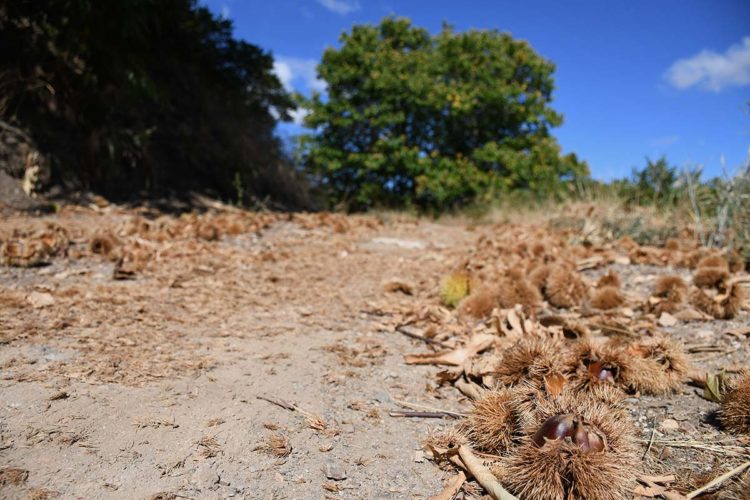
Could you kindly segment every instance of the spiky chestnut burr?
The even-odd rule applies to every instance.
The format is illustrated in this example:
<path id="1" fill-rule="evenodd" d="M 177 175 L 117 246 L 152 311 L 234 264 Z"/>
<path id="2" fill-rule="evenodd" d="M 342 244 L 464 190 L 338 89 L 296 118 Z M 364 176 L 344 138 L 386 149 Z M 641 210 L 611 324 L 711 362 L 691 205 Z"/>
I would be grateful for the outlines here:
<path id="1" fill-rule="evenodd" d="M 726 394 L 722 398 L 721 408 L 719 412 L 719 418 L 723 426 L 728 430 L 734 433 L 743 434 L 750 434 L 750 372 L 747 372 L 730 382 L 730 387 Z"/>
<path id="2" fill-rule="evenodd" d="M 521 498 L 564 500 L 570 498 L 594 498 L 608 500 L 627 498 L 634 483 L 637 459 L 634 452 L 635 446 L 633 439 L 635 432 L 626 412 L 617 406 L 571 390 L 566 390 L 557 397 L 542 397 L 537 400 L 531 420 L 524 430 L 525 434 L 520 443 L 508 456 L 503 458 L 493 470 L 500 481 L 510 490 Z"/>

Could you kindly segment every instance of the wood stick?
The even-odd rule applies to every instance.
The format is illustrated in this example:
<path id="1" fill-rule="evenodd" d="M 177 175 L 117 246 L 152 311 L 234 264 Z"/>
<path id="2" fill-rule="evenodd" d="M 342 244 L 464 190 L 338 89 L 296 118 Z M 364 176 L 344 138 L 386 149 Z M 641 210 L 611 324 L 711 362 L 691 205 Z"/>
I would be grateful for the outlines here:
<path id="1" fill-rule="evenodd" d="M 728 479 L 742 472 L 750 466 L 750 461 L 748 461 L 720 476 L 719 476 L 705 485 L 693 491 L 686 496 L 687 499 L 691 499 L 696 497 L 701 494 L 719 485 Z"/>
<path id="2" fill-rule="evenodd" d="M 461 445 L 458 450 L 460 458 L 467 468 L 481 485 L 494 500 L 518 500 L 518 498 L 511 494 L 498 482 L 496 477 L 484 466 L 480 460 L 475 457 L 470 449 L 465 445 Z"/>
<path id="3" fill-rule="evenodd" d="M 400 406 L 411 409 L 428 411 L 445 413 L 457 417 L 465 417 L 468 415 L 463 413 L 440 409 L 424 405 L 420 405 L 415 403 L 411 403 L 406 401 L 398 400 L 388 393 L 391 400 Z"/>
<path id="4" fill-rule="evenodd" d="M 459 471 L 458 475 L 453 478 L 438 495 L 430 496 L 428 500 L 451 500 L 460 490 L 462 486 L 466 479 L 466 475 L 461 471 Z"/>
<path id="5" fill-rule="evenodd" d="M 428 338 L 412 332 L 404 328 L 409 325 L 401 325 L 396 327 L 396 331 L 411 338 L 422 341 L 426 343 L 439 346 L 445 348 L 451 348 L 446 344 L 434 339 Z"/>
<path id="6" fill-rule="evenodd" d="M 290 411 L 296 411 L 297 407 L 294 405 L 286 402 L 282 400 L 276 400 L 263 396 L 256 396 L 256 400 L 257 399 L 263 400 L 273 404 Z"/>
<path id="7" fill-rule="evenodd" d="M 394 410 L 389 412 L 390 417 L 400 417 L 423 418 L 455 418 L 454 416 L 448 413 L 444 412 L 408 411 L 398 410 Z"/>

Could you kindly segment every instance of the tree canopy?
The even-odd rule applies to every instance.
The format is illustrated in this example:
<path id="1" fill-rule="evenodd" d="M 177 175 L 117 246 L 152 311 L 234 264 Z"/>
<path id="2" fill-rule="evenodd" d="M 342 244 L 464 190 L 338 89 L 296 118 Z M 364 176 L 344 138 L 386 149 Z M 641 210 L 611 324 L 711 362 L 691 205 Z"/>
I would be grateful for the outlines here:
<path id="1" fill-rule="evenodd" d="M 141 190 L 159 192 L 192 189 L 211 190 L 226 197 L 233 196 L 240 184 L 247 193 L 262 195 L 283 187 L 272 175 L 283 161 L 274 131 L 277 116 L 284 119 L 295 105 L 272 71 L 273 58 L 257 46 L 233 38 L 231 21 L 216 17 L 192 0 L 48 0 L 43 7 L 31 0 L 0 2 L 0 95 L 0 118 L 29 132 L 44 153 L 50 156 L 56 180 L 70 180 L 80 186 L 115 195 Z"/>
<path id="2" fill-rule="evenodd" d="M 331 203 L 344 203 L 351 209 L 361 209 L 376 205 L 400 206 L 411 205 L 424 209 L 439 210 L 469 203 L 485 201 L 510 190 L 527 190 L 544 196 L 556 193 L 566 178 L 588 174 L 588 167 L 573 155 L 562 156 L 559 146 L 549 131 L 562 123 L 562 116 L 551 108 L 554 65 L 537 54 L 528 43 L 494 30 L 457 33 L 447 25 L 436 35 L 412 25 L 408 19 L 388 17 L 377 26 L 360 24 L 341 36 L 339 48 L 327 48 L 317 71 L 327 86 L 327 97 L 317 93 L 301 102 L 309 111 L 304 123 L 314 130 L 301 139 L 303 161 L 329 191 Z"/>

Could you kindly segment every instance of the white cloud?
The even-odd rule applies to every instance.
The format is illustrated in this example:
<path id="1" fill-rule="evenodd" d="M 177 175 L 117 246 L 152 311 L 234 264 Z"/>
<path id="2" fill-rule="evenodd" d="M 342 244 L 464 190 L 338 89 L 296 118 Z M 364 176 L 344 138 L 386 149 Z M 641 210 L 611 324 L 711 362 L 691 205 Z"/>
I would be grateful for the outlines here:
<path id="1" fill-rule="evenodd" d="M 678 135 L 670 135 L 668 136 L 660 137 L 656 138 L 651 141 L 651 146 L 656 147 L 666 147 L 671 146 L 679 142 L 680 138 Z"/>
<path id="2" fill-rule="evenodd" d="M 304 125 L 304 118 L 309 114 L 309 110 L 302 108 L 298 108 L 298 109 L 291 111 L 290 114 L 293 122 L 298 125 Z"/>
<path id="3" fill-rule="evenodd" d="M 317 77 L 316 67 L 319 61 L 312 59 L 307 59 L 284 57 L 277 57 L 274 62 L 273 70 L 287 91 L 297 91 L 303 93 L 307 93 L 313 90 L 321 92 L 326 92 L 326 83 Z M 309 111 L 299 107 L 298 109 L 290 112 L 291 118 L 295 124 L 302 125 L 305 117 Z"/>
<path id="4" fill-rule="evenodd" d="M 221 18 L 225 20 L 229 18 L 231 12 L 229 6 L 226 4 L 222 4 L 221 7 L 220 12 Z"/>
<path id="5" fill-rule="evenodd" d="M 360 9 L 360 4 L 358 0 L 317 0 L 317 2 L 325 8 L 335 13 L 343 15 L 356 11 Z"/>
<path id="6" fill-rule="evenodd" d="M 307 59 L 283 57 L 277 57 L 274 62 L 273 70 L 285 88 L 289 91 L 296 90 L 302 92 L 313 90 L 324 92 L 326 88 L 325 82 L 317 77 L 316 67 L 319 61 L 312 59 Z"/>
<path id="7" fill-rule="evenodd" d="M 730 46 L 725 53 L 721 54 L 708 50 L 704 50 L 689 58 L 681 59 L 674 62 L 666 72 L 664 76 L 669 83 L 678 89 L 684 89 L 695 86 L 717 92 L 726 87 L 750 85 L 750 37 L 744 37 L 740 43 Z"/>

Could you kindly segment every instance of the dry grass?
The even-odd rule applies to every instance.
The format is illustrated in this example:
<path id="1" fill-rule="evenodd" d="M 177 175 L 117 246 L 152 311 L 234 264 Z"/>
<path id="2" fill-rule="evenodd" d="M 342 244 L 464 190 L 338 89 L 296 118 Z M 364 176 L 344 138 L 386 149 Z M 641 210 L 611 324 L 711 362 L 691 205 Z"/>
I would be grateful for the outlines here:
<path id="1" fill-rule="evenodd" d="M 25 484 L 29 475 L 29 471 L 24 469 L 11 467 L 8 467 L 0 469 L 0 486 L 9 486 L 7 485 L 17 486 Z"/>
<path id="2" fill-rule="evenodd" d="M 274 457 L 281 458 L 288 456 L 292 451 L 292 447 L 287 437 L 279 432 L 273 432 L 268 434 L 265 440 L 254 448 L 256 450 L 261 451 Z"/>
<path id="3" fill-rule="evenodd" d="M 221 446 L 215 436 L 203 436 L 197 443 L 199 456 L 203 458 L 210 458 L 215 457 L 221 453 Z"/>

